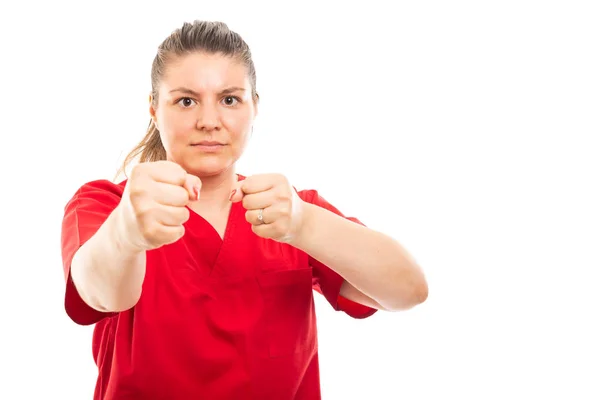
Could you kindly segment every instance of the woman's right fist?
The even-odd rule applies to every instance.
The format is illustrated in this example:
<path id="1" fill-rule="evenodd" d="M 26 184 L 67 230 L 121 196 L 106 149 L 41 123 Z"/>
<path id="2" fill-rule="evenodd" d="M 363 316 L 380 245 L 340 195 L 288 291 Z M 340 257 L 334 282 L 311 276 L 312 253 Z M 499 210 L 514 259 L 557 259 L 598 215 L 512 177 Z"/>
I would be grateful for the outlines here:
<path id="1" fill-rule="evenodd" d="M 138 163 L 132 170 L 131 175 L 126 184 L 122 199 L 120 204 L 123 233 L 123 237 L 135 250 L 142 251 L 154 249 L 175 242 L 181 238 L 185 232 L 183 224 L 189 219 L 188 203 L 199 198 L 201 186 L 200 178 L 189 174 L 178 164 L 168 161 Z"/>

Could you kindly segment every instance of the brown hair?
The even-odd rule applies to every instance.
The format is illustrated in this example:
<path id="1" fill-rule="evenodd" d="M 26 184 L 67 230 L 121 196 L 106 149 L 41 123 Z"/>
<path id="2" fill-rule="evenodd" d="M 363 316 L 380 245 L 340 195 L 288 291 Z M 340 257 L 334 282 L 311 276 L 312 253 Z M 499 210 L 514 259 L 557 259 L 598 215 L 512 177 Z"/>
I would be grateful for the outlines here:
<path id="1" fill-rule="evenodd" d="M 234 58 L 246 66 L 250 80 L 253 98 L 258 101 L 258 95 L 256 89 L 256 72 L 249 47 L 239 34 L 233 31 L 223 22 L 201 21 L 196 20 L 190 23 L 186 22 L 178 29 L 172 32 L 159 46 L 151 68 L 151 91 L 153 104 L 156 108 L 156 102 L 158 98 L 158 87 L 169 61 L 181 56 L 195 52 L 205 52 L 209 54 L 220 54 Z M 139 162 L 150 162 L 166 159 L 166 153 L 161 140 L 159 131 L 151 119 L 144 137 L 128 154 L 116 175 L 123 173 L 126 177 L 126 167 L 139 155 Z"/>

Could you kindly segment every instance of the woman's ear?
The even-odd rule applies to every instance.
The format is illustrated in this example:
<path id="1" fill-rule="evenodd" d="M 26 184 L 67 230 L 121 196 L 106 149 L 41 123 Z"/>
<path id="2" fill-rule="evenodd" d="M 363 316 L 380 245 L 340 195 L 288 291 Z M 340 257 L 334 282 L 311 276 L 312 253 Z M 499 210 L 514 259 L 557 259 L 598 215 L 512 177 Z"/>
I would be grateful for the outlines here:
<path id="1" fill-rule="evenodd" d="M 153 97 L 151 93 L 149 96 L 149 112 L 151 116 L 151 118 L 154 124 L 156 125 L 156 111 L 153 105 Z"/>
<path id="2" fill-rule="evenodd" d="M 258 114 L 259 98 L 258 94 L 257 93 L 256 95 L 253 99 L 254 111 L 254 117 L 255 119 Z"/>

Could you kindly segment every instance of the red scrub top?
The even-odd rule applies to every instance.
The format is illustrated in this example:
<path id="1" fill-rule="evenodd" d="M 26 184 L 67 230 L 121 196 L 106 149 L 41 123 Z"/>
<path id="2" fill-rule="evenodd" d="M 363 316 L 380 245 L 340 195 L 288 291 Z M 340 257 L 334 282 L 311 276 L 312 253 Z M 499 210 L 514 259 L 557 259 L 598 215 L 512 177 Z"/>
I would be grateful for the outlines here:
<path id="1" fill-rule="evenodd" d="M 261 238 L 252 232 L 240 201 L 232 206 L 223 240 L 211 225 L 194 211 L 185 225 L 185 235 L 177 242 L 147 252 L 147 268 L 141 298 L 132 309 L 119 313 L 102 313 L 87 306 L 79 296 L 70 278 L 70 264 L 76 250 L 91 237 L 119 203 L 126 181 L 116 184 L 102 180 L 84 184 L 66 205 L 62 229 L 62 255 L 66 283 L 65 310 L 73 321 L 82 325 L 96 324 L 93 333 L 93 355 L 99 371 L 94 400 L 212 399 L 319 400 L 320 394 L 317 336 L 313 289 L 323 295 L 335 310 L 340 310 L 355 318 L 366 318 L 377 310 L 340 297 L 339 292 L 343 279 L 334 271 L 292 246 Z M 318 205 L 341 215 L 339 211 L 312 190 L 297 192 L 304 201 Z"/>

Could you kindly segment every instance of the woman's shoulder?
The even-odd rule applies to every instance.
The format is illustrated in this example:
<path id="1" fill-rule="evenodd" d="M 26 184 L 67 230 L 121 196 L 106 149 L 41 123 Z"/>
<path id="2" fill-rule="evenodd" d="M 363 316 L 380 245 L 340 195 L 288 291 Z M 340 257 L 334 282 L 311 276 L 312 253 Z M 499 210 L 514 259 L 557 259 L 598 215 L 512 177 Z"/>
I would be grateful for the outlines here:
<path id="1" fill-rule="evenodd" d="M 87 200 L 92 200 L 104 203 L 110 203 L 116 201 L 120 201 L 124 191 L 126 180 L 118 182 L 114 182 L 107 179 L 99 179 L 85 182 L 75 189 L 75 190 L 68 202 L 67 207 L 71 204 Z"/>
<path id="2" fill-rule="evenodd" d="M 103 191 L 112 193 L 122 195 L 127 181 L 126 179 L 119 182 L 114 182 L 107 179 L 99 179 L 86 182 L 78 188 L 77 193 L 82 193 L 98 191 Z"/>

